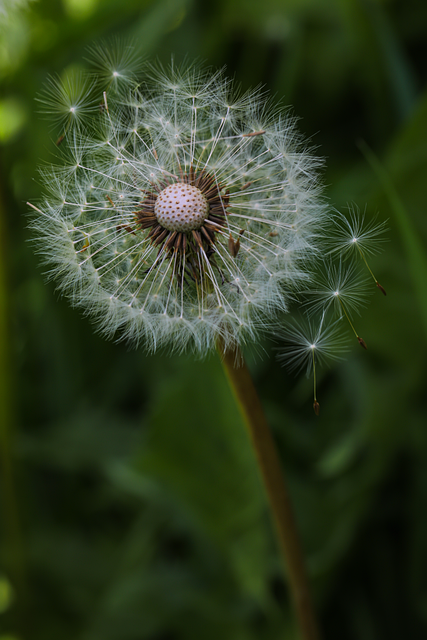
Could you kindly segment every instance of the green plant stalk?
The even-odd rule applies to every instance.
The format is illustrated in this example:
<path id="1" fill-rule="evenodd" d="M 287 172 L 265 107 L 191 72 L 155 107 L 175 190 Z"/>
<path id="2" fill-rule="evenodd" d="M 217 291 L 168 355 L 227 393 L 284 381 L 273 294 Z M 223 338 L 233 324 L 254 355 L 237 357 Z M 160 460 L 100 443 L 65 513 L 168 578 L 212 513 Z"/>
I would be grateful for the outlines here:
<path id="1" fill-rule="evenodd" d="M 18 626 L 22 629 L 24 603 L 26 599 L 22 537 L 16 497 L 16 490 L 13 469 L 12 440 L 12 426 L 14 422 L 12 406 L 12 371 L 8 337 L 9 335 L 7 281 L 5 266 L 6 245 L 5 236 L 5 217 L 0 195 L 0 478 L 1 510 L 0 521 L 2 525 L 0 533 L 3 547 L 2 559 L 4 568 L 16 594 L 15 616 Z"/>
<path id="2" fill-rule="evenodd" d="M 311 598 L 306 570 L 294 515 L 276 447 L 273 439 L 251 376 L 239 349 L 225 350 L 218 343 L 218 351 L 227 377 L 250 435 L 267 495 L 276 529 L 281 550 L 287 569 L 289 583 L 302 640 L 319 640 L 320 636 Z"/>
<path id="3" fill-rule="evenodd" d="M 377 157 L 367 144 L 363 141 L 359 141 L 359 148 L 375 173 L 391 206 L 401 233 L 402 241 L 407 253 L 408 264 L 417 297 L 424 326 L 427 334 L 427 297 L 425 294 L 425 289 L 427 278 L 427 261 L 424 248 L 421 243 L 404 205 L 397 191 L 391 178 Z"/>

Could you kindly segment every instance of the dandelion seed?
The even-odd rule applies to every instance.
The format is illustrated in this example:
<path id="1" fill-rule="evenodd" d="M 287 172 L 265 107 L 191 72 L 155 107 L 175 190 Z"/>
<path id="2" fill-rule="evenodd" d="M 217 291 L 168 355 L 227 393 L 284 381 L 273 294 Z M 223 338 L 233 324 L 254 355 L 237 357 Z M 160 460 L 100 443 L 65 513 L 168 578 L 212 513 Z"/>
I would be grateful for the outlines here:
<path id="1" fill-rule="evenodd" d="M 341 320 L 336 320 L 330 325 L 327 321 L 326 312 L 322 313 L 320 320 L 302 318 L 298 322 L 294 321 L 289 323 L 286 327 L 277 332 L 277 336 L 284 344 L 279 350 L 278 360 L 291 371 L 300 371 L 304 369 L 307 377 L 313 372 L 313 409 L 318 416 L 321 408 L 317 396 L 316 366 L 324 364 L 327 360 L 342 360 L 342 354 L 348 349 L 348 342 L 347 337 L 342 335 Z"/>
<path id="2" fill-rule="evenodd" d="M 307 292 L 308 300 L 306 304 L 309 314 L 323 313 L 332 309 L 338 317 L 345 317 L 349 324 L 359 343 L 363 348 L 367 349 L 366 344 L 356 331 L 352 319 L 354 313 L 359 314 L 360 307 L 365 305 L 367 293 L 366 280 L 360 275 L 354 262 L 344 263 L 341 259 L 337 265 L 330 262 L 325 264 L 324 272 L 319 277 L 315 287 Z"/>
<path id="3" fill-rule="evenodd" d="M 376 223 L 375 219 L 365 222 L 365 216 L 360 214 L 356 209 L 350 207 L 348 218 L 340 213 L 335 218 L 336 229 L 331 238 L 331 242 L 332 246 L 331 253 L 339 252 L 343 256 L 348 253 L 352 253 L 357 252 L 363 261 L 374 281 L 378 289 L 386 296 L 386 291 L 379 283 L 367 262 L 366 255 L 378 253 L 381 249 L 381 245 L 385 241 L 382 235 L 386 229 L 386 222 Z"/>
<path id="4" fill-rule="evenodd" d="M 43 105 L 43 114 L 48 117 L 52 124 L 56 126 L 58 122 L 63 130 L 60 137 L 57 142 L 58 146 L 63 142 L 65 135 L 69 128 L 77 128 L 83 124 L 85 120 L 97 107 L 94 92 L 96 82 L 92 79 L 85 76 L 81 73 L 71 73 L 64 79 L 52 76 L 48 80 L 46 86 L 36 99 Z"/>
<path id="5" fill-rule="evenodd" d="M 88 61 L 93 65 L 93 77 L 99 83 L 104 84 L 104 88 L 117 90 L 122 85 L 136 83 L 137 74 L 142 68 L 142 64 L 141 60 L 138 56 L 136 47 L 131 43 L 122 41 L 120 38 L 114 38 L 102 46 L 96 45 L 88 49 Z"/>

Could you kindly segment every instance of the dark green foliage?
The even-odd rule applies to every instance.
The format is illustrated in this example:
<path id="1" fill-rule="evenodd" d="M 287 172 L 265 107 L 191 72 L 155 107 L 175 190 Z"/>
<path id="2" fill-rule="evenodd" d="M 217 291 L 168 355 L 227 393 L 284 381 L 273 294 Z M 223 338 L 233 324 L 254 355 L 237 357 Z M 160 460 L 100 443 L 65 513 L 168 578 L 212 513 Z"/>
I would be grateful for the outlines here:
<path id="1" fill-rule="evenodd" d="M 427 107 L 425 65 L 427 53 L 427 8 L 422 0 L 263 0 L 220 0 L 210 3 L 180 0 L 37 1 L 18 11 L 10 24 L 0 27 L 0 398 L 1 465 L 0 640 L 217 640 L 295 638 L 286 587 L 263 492 L 244 428 L 216 357 L 201 362 L 185 357 L 151 356 L 100 340 L 87 322 L 45 284 L 29 243 L 24 202 L 39 197 L 36 165 L 53 159 L 55 134 L 38 113 L 35 98 L 49 75 L 84 64 L 85 48 L 110 37 L 132 38 L 142 55 L 167 63 L 173 53 L 178 61 L 197 58 L 216 68 L 225 65 L 245 89 L 262 83 L 301 117 L 300 128 L 327 158 L 327 196 L 338 209 L 352 201 L 370 216 L 388 219 L 389 241 L 371 265 L 388 296 L 376 292 L 356 326 L 369 346 L 366 353 L 356 343 L 347 360 L 319 373 L 320 417 L 312 413 L 311 380 L 289 376 L 274 359 L 274 345 L 264 343 L 265 355 L 247 354 L 286 468 L 325 638 L 341 640 L 421 640 L 427 635 L 427 434 L 425 414 L 427 283 L 423 273 L 426 243 Z M 379 159 L 379 173 L 362 152 L 362 139 Z"/>

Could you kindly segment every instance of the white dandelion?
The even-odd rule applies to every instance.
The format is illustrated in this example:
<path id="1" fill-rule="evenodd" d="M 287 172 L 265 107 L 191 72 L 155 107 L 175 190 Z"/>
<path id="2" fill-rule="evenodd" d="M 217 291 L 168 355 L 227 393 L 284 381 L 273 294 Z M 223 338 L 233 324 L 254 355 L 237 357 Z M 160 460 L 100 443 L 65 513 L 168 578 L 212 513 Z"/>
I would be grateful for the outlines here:
<path id="1" fill-rule="evenodd" d="M 201 355 L 217 347 L 252 438 L 288 571 L 302 638 L 318 638 L 316 619 L 310 601 L 308 582 L 299 548 L 297 532 L 277 452 L 254 387 L 239 347 L 256 340 L 260 331 L 275 331 L 281 318 L 309 286 L 315 295 L 314 307 L 321 315 L 320 325 L 308 324 L 308 332 L 295 326 L 286 333 L 293 346 L 283 348 L 281 357 L 295 367 L 304 366 L 314 374 L 314 410 L 319 413 L 315 379 L 316 363 L 337 354 L 343 345 L 337 335 L 338 321 L 328 327 L 324 319 L 334 310 L 349 319 L 359 304 L 361 280 L 356 279 L 354 266 L 328 264 L 328 274 L 323 281 L 315 276 L 326 253 L 331 216 L 322 197 L 317 171 L 321 162 L 312 156 L 296 131 L 294 119 L 272 107 L 259 90 L 240 94 L 222 72 L 213 73 L 195 68 L 145 68 L 145 78 L 137 79 L 130 50 L 101 57 L 99 50 L 94 53 L 96 74 L 89 72 L 75 92 L 73 84 L 54 81 L 44 97 L 49 112 L 60 119 L 61 133 L 57 143 L 62 162 L 41 171 L 46 193 L 41 202 L 31 206 L 37 246 L 48 267 L 48 275 L 71 300 L 94 318 L 101 333 L 154 351 L 161 346 L 177 352 L 189 348 Z"/>
<path id="2" fill-rule="evenodd" d="M 37 206 L 31 205 L 38 213 L 32 225 L 36 232 L 38 248 L 49 266 L 48 275 L 56 280 L 61 290 L 95 319 L 101 332 L 138 344 L 143 342 L 151 352 L 163 345 L 180 352 L 188 347 L 202 354 L 214 347 L 220 338 L 225 348 L 255 340 L 259 331 L 272 329 L 279 311 L 286 311 L 298 291 L 309 279 L 313 262 L 318 259 L 323 230 L 328 221 L 327 209 L 322 198 L 316 170 L 320 162 L 303 147 L 292 118 L 271 109 L 259 91 L 239 95 L 222 72 L 210 73 L 194 68 L 147 69 L 145 82 L 133 82 L 118 60 L 106 59 L 106 69 L 122 69 L 113 82 L 105 76 L 106 90 L 96 92 L 91 74 L 82 83 L 82 90 L 72 102 L 69 83 L 54 83 L 46 100 L 49 113 L 56 104 L 65 128 L 60 139 L 61 165 L 43 170 L 42 174 L 49 193 Z M 70 118 L 70 104 L 75 104 L 79 117 Z"/>

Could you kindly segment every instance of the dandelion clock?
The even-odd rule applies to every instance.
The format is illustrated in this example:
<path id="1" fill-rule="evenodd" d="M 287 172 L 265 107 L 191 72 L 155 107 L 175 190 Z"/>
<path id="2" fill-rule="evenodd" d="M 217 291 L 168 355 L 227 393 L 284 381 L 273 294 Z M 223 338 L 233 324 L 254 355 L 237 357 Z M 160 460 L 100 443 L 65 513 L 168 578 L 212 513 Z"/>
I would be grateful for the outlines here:
<path id="1" fill-rule="evenodd" d="M 42 172 L 50 191 L 34 224 L 39 240 L 39 249 L 47 259 L 49 274 L 72 301 L 90 314 L 103 334 L 146 346 L 151 352 L 162 346 L 176 352 L 191 349 L 203 355 L 221 339 L 225 348 L 254 341 L 259 332 L 271 329 L 278 312 L 287 310 L 292 296 L 306 281 L 313 258 L 317 253 L 325 212 L 314 170 L 319 161 L 301 150 L 293 121 L 279 113 L 271 113 L 259 92 L 239 96 L 222 73 L 211 74 L 192 68 L 182 71 L 171 67 L 168 72 L 151 70 L 143 83 L 115 82 L 94 101 L 95 88 L 90 80 L 83 80 L 80 95 L 74 82 L 64 85 L 52 81 L 47 99 L 49 111 L 54 112 L 55 98 L 60 98 L 56 115 L 64 119 L 65 134 L 58 149 L 66 156 L 62 165 Z"/>
<path id="2" fill-rule="evenodd" d="M 312 155 L 296 131 L 294 119 L 271 104 L 259 90 L 241 94 L 224 74 L 194 67 L 139 67 L 131 48 L 124 47 L 121 54 L 92 50 L 93 69 L 85 76 L 74 76 L 62 81 L 52 77 L 39 99 L 47 116 L 59 127 L 57 145 L 58 164 L 41 169 L 46 195 L 39 203 L 31 204 L 33 231 L 37 248 L 47 266 L 47 274 L 73 303 L 91 317 L 101 334 L 153 352 L 162 347 L 171 352 L 191 351 L 200 357 L 217 348 L 251 435 L 287 568 L 302 639 L 319 638 L 300 546 L 276 450 L 240 347 L 256 343 L 262 333 L 280 335 L 295 345 L 283 348 L 280 357 L 315 374 L 315 346 L 322 357 L 332 355 L 334 345 L 341 351 L 342 339 L 337 330 L 347 320 L 355 330 L 351 315 L 359 301 L 350 286 L 360 289 L 358 280 L 352 283 L 354 260 L 347 268 L 345 260 L 355 246 L 365 263 L 373 242 L 382 229 L 371 225 L 364 236 L 357 218 L 335 220 L 322 196 L 317 174 L 320 161 Z M 282 329 L 283 318 L 296 304 L 309 320 L 292 329 Z M 355 228 L 360 240 L 352 244 L 347 237 Z M 337 242 L 332 244 L 330 232 L 335 222 Z M 335 279 L 347 290 L 336 295 Z M 320 265 L 326 269 L 327 276 L 317 277 Z M 315 412 L 320 408 L 314 390 Z"/>

